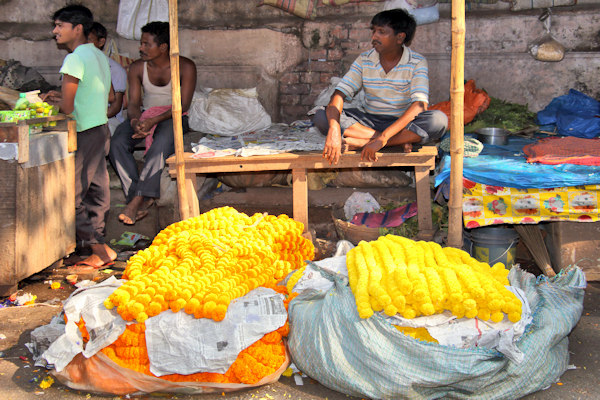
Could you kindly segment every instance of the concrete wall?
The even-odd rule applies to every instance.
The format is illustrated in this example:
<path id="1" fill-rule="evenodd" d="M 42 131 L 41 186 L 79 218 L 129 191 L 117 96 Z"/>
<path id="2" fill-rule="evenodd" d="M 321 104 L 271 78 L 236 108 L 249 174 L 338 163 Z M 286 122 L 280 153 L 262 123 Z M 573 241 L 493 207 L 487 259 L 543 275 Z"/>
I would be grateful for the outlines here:
<path id="1" fill-rule="evenodd" d="M 335 7 L 318 7 L 315 21 L 304 20 L 269 6 L 256 7 L 258 0 L 179 0 L 180 52 L 196 61 L 199 72 L 199 85 L 207 87 L 258 87 L 260 97 L 273 119 L 288 122 L 303 118 L 322 89 L 326 88 L 331 77 L 343 75 L 357 54 L 370 48 L 369 18 L 383 8 L 383 3 L 364 3 Z M 577 6 L 553 8 L 552 33 L 568 50 L 564 60 L 557 63 L 545 63 L 534 60 L 527 51 L 528 44 L 543 33 L 543 26 L 537 19 L 541 10 L 510 12 L 507 3 L 473 6 L 467 14 L 465 78 L 473 79 L 493 96 L 506 100 L 528 105 L 532 111 L 539 111 L 553 98 L 574 88 L 595 97 L 600 97 L 600 3 L 590 0 L 580 0 Z M 58 70 L 65 53 L 58 50 L 52 40 L 50 18 L 52 12 L 68 2 L 64 0 L 0 0 L 0 59 L 14 58 L 26 65 L 37 67 L 51 83 L 58 83 Z M 412 48 L 426 56 L 430 67 L 431 104 L 449 99 L 451 41 L 449 4 L 441 4 L 441 21 L 419 27 Z M 101 3 L 84 0 L 99 20 L 114 34 L 119 0 L 106 0 Z M 114 36 L 122 53 L 137 57 L 137 42 Z"/>

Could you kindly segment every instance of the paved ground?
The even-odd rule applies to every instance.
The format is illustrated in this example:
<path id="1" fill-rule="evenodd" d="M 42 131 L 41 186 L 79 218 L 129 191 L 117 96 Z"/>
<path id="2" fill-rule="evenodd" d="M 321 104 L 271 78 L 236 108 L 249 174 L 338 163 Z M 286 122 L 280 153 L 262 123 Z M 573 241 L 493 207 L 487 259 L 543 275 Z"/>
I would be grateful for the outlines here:
<path id="1" fill-rule="evenodd" d="M 117 396 L 104 396 L 72 390 L 57 382 L 48 389 L 40 390 L 39 383 L 50 374 L 45 370 L 33 367 L 30 354 L 24 344 L 30 341 L 30 332 L 37 327 L 48 323 L 52 317 L 60 312 L 60 301 L 65 299 L 74 290 L 64 279 L 68 269 L 61 267 L 47 269 L 22 282 L 20 294 L 28 292 L 39 296 L 34 307 L 12 307 L 0 309 L 0 353 L 0 400 L 26 400 L 38 397 L 53 399 L 86 399 L 126 398 Z M 571 334 L 569 347 L 573 369 L 567 371 L 558 382 L 547 389 L 524 397 L 531 400 L 578 399 L 600 399 L 600 370 L 598 349 L 600 342 L 600 312 L 598 308 L 600 301 L 600 283 L 590 283 L 586 291 L 582 318 Z M 166 395 L 140 396 L 136 398 L 160 397 L 176 399 L 212 399 L 223 398 L 244 400 L 321 399 L 343 400 L 350 397 L 329 389 L 309 378 L 305 378 L 302 385 L 298 385 L 293 378 L 282 377 L 277 383 L 251 390 L 224 394 L 220 393 L 193 396 L 185 395 Z M 107 227 L 109 239 L 118 238 L 126 229 L 152 236 L 157 228 L 156 210 L 152 211 L 151 215 L 133 228 L 124 226 L 116 222 L 116 215 L 123 203 L 119 190 L 114 190 L 111 221 Z M 319 229 L 321 235 L 332 229 L 327 210 L 311 209 L 311 219 Z M 120 276 L 124 263 L 118 261 L 112 272 L 79 277 L 102 280 L 111 275 Z M 55 290 L 49 289 L 48 279 L 61 281 L 62 288 Z M 265 210 L 274 213 L 282 210 Z"/>

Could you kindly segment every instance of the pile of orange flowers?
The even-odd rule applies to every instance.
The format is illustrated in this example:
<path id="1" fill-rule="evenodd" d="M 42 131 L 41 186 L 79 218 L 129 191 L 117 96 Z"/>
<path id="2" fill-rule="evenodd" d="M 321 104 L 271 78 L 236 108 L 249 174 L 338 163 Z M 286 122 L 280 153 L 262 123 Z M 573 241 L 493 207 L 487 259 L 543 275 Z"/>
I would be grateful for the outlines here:
<path id="1" fill-rule="evenodd" d="M 282 366 L 286 359 L 285 345 L 283 339 L 289 332 L 289 326 L 287 320 L 284 325 L 275 331 L 266 334 L 260 339 L 239 353 L 237 359 L 224 374 L 201 372 L 188 375 L 176 374 L 162 376 L 157 378 L 175 382 L 198 382 L 255 384 L 265 377 L 274 373 Z M 147 352 L 145 333 L 145 322 L 127 325 L 125 331 L 116 341 L 100 350 L 118 365 L 144 374 L 156 377 L 150 370 L 150 363 Z M 78 326 L 84 342 L 90 341 L 84 320 L 80 319 Z M 282 294 L 288 294 L 285 286 L 273 286 L 269 287 Z M 283 301 L 287 311 L 289 301 L 295 296 L 291 296 Z"/>
<path id="2" fill-rule="evenodd" d="M 230 302 L 261 286 L 269 286 L 280 280 L 290 272 L 303 266 L 305 260 L 314 258 L 314 247 L 311 241 L 302 236 L 304 225 L 284 215 L 255 214 L 251 216 L 241 213 L 230 207 L 222 207 L 168 226 L 157 235 L 150 247 L 129 258 L 123 277 L 128 280 L 105 300 L 104 305 L 109 309 L 115 307 L 125 321 L 135 320 L 139 323 L 168 309 L 177 312 L 181 310 L 198 318 L 210 318 L 216 321 L 223 320 Z"/>

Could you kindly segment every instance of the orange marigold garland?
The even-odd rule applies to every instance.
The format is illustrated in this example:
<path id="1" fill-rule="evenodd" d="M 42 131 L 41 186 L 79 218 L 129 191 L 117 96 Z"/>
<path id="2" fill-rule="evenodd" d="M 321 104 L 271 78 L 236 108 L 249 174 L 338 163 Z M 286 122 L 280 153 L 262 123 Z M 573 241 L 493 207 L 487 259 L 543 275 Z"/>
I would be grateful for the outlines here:
<path id="1" fill-rule="evenodd" d="M 171 225 L 158 234 L 150 247 L 139 252 L 128 260 L 123 278 L 128 280 L 107 298 L 104 304 L 109 309 L 115 307 L 124 320 L 141 322 L 168 309 L 177 312 L 181 310 L 198 318 L 210 318 L 216 321 L 222 320 L 231 301 L 242 296 L 260 286 L 271 286 L 290 272 L 303 266 L 304 260 L 314 258 L 314 247 L 311 241 L 302 237 L 303 224 L 283 215 L 278 216 L 259 214 L 248 216 L 230 207 L 222 207 Z"/>
<path id="2" fill-rule="evenodd" d="M 287 332 L 287 323 L 282 328 L 265 335 L 259 340 L 247 348 L 240 352 L 236 360 L 224 374 L 203 372 L 188 375 L 174 374 L 158 377 L 166 380 L 176 382 L 199 382 L 255 384 L 266 376 L 272 374 L 280 368 L 286 359 L 284 344 L 281 331 Z M 126 331 L 112 344 L 100 350 L 120 366 L 148 375 L 154 376 L 150 371 L 150 363 L 147 355 L 145 343 L 145 323 L 127 325 Z"/>

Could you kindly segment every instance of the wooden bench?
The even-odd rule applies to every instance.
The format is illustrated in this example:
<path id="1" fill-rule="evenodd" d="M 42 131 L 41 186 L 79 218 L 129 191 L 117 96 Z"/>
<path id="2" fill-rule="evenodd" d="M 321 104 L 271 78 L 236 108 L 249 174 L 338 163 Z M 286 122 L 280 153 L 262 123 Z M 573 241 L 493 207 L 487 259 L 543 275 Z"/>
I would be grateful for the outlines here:
<path id="1" fill-rule="evenodd" d="M 186 188 L 190 210 L 192 210 L 192 217 L 200 214 L 197 192 L 197 174 L 262 171 L 292 171 L 293 212 L 293 219 L 303 223 L 306 233 L 308 228 L 308 198 L 307 171 L 312 170 L 381 167 L 414 167 L 418 213 L 419 239 L 432 239 L 434 232 L 432 218 L 429 173 L 434 167 L 437 150 L 436 146 L 423 146 L 417 151 L 409 153 L 402 153 L 387 151 L 378 153 L 378 162 L 364 162 L 360 160 L 361 152 L 348 152 L 343 154 L 337 165 L 332 166 L 322 156 L 321 152 L 308 152 L 286 153 L 263 156 L 240 157 L 232 156 L 209 158 L 193 158 L 193 153 L 184 153 Z M 176 178 L 176 163 L 175 156 L 171 156 L 167 161 L 170 175 Z"/>

